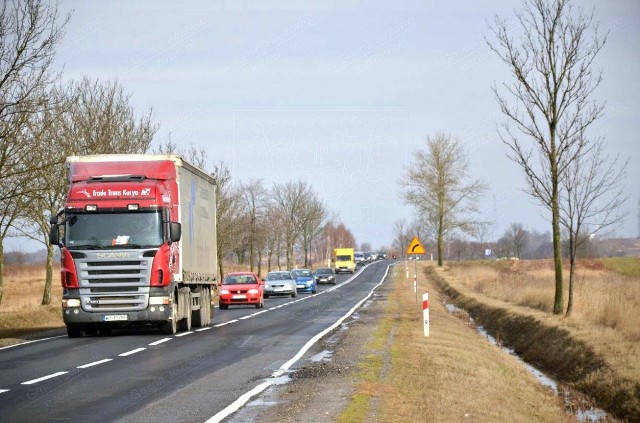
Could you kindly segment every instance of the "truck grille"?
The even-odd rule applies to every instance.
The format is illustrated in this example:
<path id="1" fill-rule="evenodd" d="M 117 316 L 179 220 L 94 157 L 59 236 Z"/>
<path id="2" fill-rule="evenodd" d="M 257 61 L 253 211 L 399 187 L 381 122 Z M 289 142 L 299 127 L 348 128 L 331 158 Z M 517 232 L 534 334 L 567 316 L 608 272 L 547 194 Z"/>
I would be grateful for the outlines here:
<path id="1" fill-rule="evenodd" d="M 82 308 L 86 311 L 93 312 L 136 311 L 145 309 L 148 305 L 150 277 L 150 273 L 153 257 L 143 257 L 144 251 L 136 250 L 128 251 L 118 251 L 117 258 L 98 258 L 98 254 L 105 256 L 103 252 L 86 251 L 84 258 L 76 258 L 75 262 L 78 275 Z M 123 254 L 128 254 L 132 259 L 122 259 Z"/>

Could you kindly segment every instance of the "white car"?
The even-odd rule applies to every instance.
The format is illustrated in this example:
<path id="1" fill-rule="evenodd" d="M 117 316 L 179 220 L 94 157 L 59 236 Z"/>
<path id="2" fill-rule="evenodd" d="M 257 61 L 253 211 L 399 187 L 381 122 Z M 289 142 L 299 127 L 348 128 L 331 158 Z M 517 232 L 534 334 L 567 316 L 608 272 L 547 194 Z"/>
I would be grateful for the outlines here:
<path id="1" fill-rule="evenodd" d="M 292 297 L 297 297 L 297 288 L 295 280 L 290 271 L 273 271 L 266 274 L 264 281 L 265 282 L 264 289 L 264 297 L 267 298 L 274 295 L 289 295 Z"/>

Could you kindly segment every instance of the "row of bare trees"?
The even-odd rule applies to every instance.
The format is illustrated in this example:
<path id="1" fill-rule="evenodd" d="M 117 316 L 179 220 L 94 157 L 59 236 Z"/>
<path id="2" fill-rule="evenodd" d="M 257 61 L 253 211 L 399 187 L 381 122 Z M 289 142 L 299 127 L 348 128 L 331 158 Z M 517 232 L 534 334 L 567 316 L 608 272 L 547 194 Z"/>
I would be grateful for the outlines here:
<path id="1" fill-rule="evenodd" d="M 561 314 L 565 309 L 562 263 L 564 229 L 570 264 L 569 297 L 566 307 L 567 316 L 572 312 L 575 262 L 579 249 L 594 233 L 617 226 L 627 214 L 620 208 L 625 201 L 620 182 L 625 176 L 627 162 L 607 155 L 603 138 L 595 137 L 588 131 L 603 114 L 604 104 L 593 99 L 603 75 L 593 70 L 594 61 L 605 44 L 606 34 L 600 34 L 593 12 L 586 14 L 580 9 L 576 10 L 570 0 L 525 0 L 523 11 L 516 15 L 516 28 L 511 27 L 506 19 L 496 17 L 491 28 L 493 38 L 487 40 L 489 47 L 509 69 L 512 81 L 494 86 L 494 93 L 501 111 L 507 119 L 499 132 L 511 159 L 523 170 L 527 184 L 525 191 L 550 212 L 555 272 L 554 314 Z M 480 181 L 469 178 L 465 151 L 455 137 L 438 134 L 427 139 L 426 150 L 417 152 L 401 183 L 404 200 L 414 207 L 419 221 L 417 226 L 437 241 L 438 264 L 442 265 L 444 237 L 454 234 L 480 235 L 486 230 L 487 223 L 474 220 L 477 201 L 485 187 Z M 511 226 L 512 254 L 519 256 L 524 228 Z M 403 237 L 404 228 L 396 227 L 397 237 Z"/>
<path id="2" fill-rule="evenodd" d="M 334 247 L 355 246 L 353 234 L 341 223 L 336 215 L 331 215 L 322 201 L 309 183 L 301 180 L 274 184 L 267 188 L 261 179 L 234 183 L 228 169 L 223 162 L 215 166 L 212 173 L 217 182 L 218 259 L 220 275 L 224 274 L 224 263 L 228 261 L 230 255 L 234 255 L 238 263 L 242 265 L 248 264 L 250 270 L 261 274 L 265 263 L 267 272 L 277 267 L 290 269 L 300 265 L 307 267 L 330 258 Z"/>

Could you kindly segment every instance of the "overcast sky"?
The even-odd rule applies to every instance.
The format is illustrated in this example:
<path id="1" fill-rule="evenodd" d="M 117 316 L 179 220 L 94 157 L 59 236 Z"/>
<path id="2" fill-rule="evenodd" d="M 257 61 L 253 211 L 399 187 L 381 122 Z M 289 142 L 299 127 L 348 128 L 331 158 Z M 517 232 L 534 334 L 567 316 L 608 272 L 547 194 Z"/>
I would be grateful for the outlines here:
<path id="1" fill-rule="evenodd" d="M 469 155 L 471 176 L 485 180 L 491 187 L 482 203 L 482 219 L 493 222 L 490 238 L 498 239 L 512 222 L 521 223 L 529 230 L 548 231 L 548 213 L 522 191 L 525 182 L 520 168 L 506 157 L 507 150 L 498 137 L 496 125 L 504 121 L 492 93 L 492 84 L 510 80 L 506 69 L 489 50 L 482 37 L 489 34 L 488 23 L 496 14 L 512 20 L 521 3 L 513 0 L 403 1 L 273 1 L 167 1 L 151 0 L 96 2 L 61 0 L 60 10 L 74 12 L 56 58 L 64 79 L 77 79 L 85 75 L 105 81 L 117 79 L 131 95 L 132 104 L 141 113 L 153 107 L 155 119 L 161 126 L 155 142 L 171 140 L 181 146 L 205 147 L 211 166 L 222 161 L 228 165 L 235 182 L 261 178 L 267 187 L 276 182 L 308 180 L 330 210 L 335 211 L 360 243 L 369 242 L 375 248 L 392 244 L 392 223 L 401 218 L 412 220 L 414 211 L 401 200 L 399 182 L 416 149 L 424 149 L 426 137 L 441 132 L 460 138 Z M 575 3 L 593 8 L 602 28 L 611 32 L 596 65 L 605 78 L 595 96 L 606 103 L 605 117 L 594 126 L 592 134 L 605 137 L 611 155 L 620 154 L 630 159 L 625 187 L 629 215 L 618 235 L 639 236 L 637 209 L 640 198 L 640 4 L 637 0 L 583 1 Z M 8 241 L 6 251 L 17 245 L 29 251 L 29 244 Z"/>

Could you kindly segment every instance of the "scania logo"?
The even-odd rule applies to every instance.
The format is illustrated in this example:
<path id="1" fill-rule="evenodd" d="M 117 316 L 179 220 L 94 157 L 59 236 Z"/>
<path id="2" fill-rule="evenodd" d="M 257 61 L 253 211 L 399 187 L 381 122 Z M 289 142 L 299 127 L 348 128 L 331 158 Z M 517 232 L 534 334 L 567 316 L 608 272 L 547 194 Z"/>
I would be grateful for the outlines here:
<path id="1" fill-rule="evenodd" d="M 130 253 L 126 252 L 106 252 L 102 253 L 97 253 L 96 256 L 98 258 L 126 258 L 130 257 Z"/>

